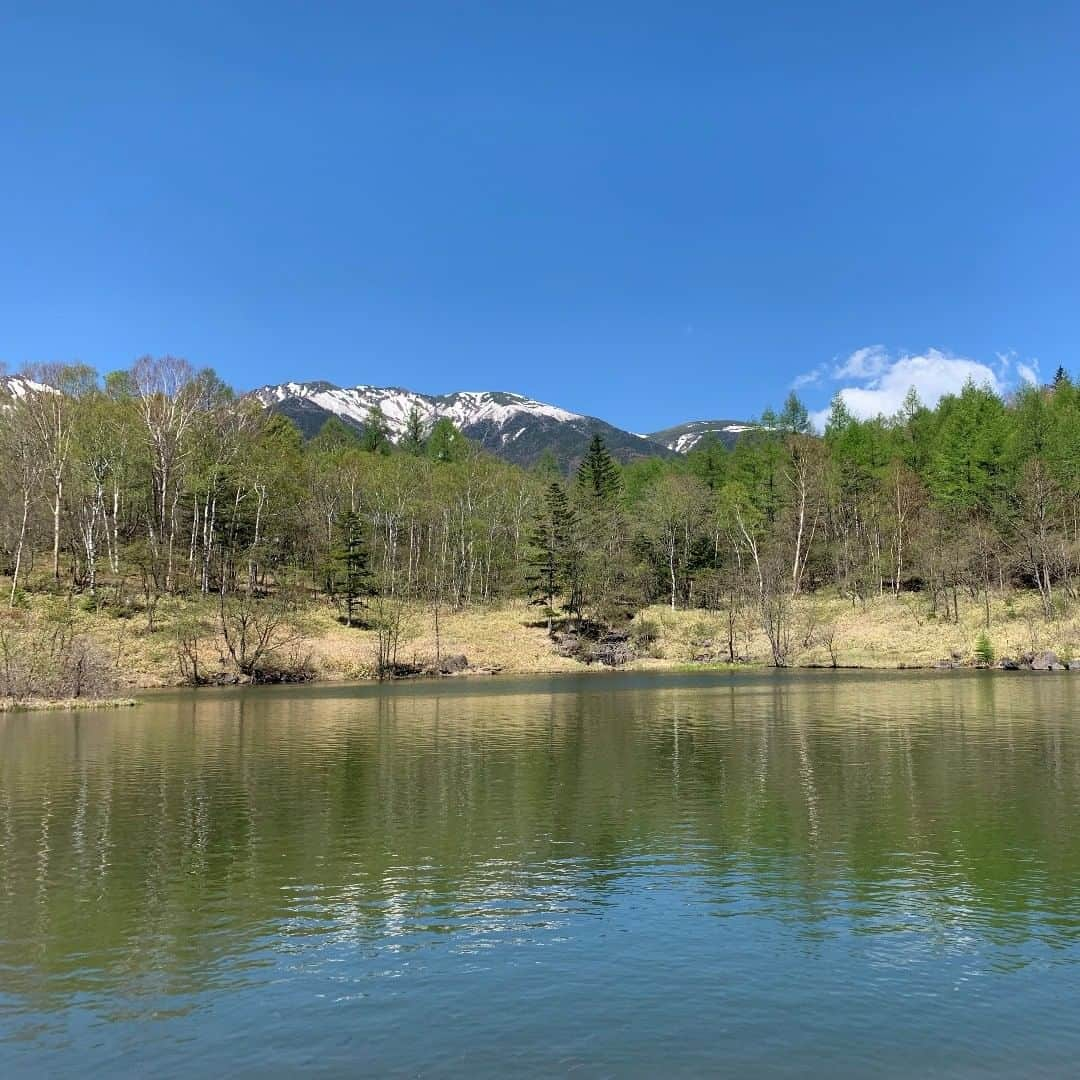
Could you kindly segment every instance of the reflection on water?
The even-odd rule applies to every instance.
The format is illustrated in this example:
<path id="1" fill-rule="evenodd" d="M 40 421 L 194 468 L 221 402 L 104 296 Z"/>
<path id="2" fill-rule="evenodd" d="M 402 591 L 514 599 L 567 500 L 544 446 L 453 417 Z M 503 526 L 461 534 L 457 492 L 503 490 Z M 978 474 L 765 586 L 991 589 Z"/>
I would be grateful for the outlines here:
<path id="1" fill-rule="evenodd" d="M 1080 1049 L 1080 745 L 1077 676 L 816 674 L 701 677 L 620 676 L 166 695 L 129 712 L 0 717 L 0 1067 L 6 1072 L 136 1072 L 149 1057 L 162 1073 L 186 1071 L 469 1074 L 582 1071 L 586 1075 L 757 1071 L 772 1074 L 1067 1074 Z"/>

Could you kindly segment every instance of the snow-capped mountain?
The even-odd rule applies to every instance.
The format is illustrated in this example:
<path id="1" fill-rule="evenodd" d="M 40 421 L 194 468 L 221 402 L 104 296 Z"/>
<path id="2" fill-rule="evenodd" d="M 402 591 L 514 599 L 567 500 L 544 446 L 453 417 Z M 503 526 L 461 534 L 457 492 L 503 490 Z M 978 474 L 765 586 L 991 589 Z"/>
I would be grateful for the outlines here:
<path id="1" fill-rule="evenodd" d="M 0 375 L 0 394 L 16 398 L 23 398 L 28 391 L 37 391 L 54 392 L 52 387 L 35 381 L 24 376 L 14 375 Z"/>
<path id="2" fill-rule="evenodd" d="M 522 465 L 533 465 L 549 450 L 564 469 L 581 459 L 594 433 L 601 433 L 611 454 L 623 462 L 641 457 L 672 456 L 673 450 L 652 438 L 620 429 L 601 420 L 512 393 L 485 391 L 460 391 L 445 395 L 427 395 L 400 388 L 383 388 L 361 385 L 344 389 L 325 382 L 291 382 L 257 389 L 252 396 L 269 408 L 293 419 L 308 436 L 316 433 L 330 414 L 357 428 L 363 427 L 373 406 L 382 412 L 392 440 L 397 441 L 404 433 L 410 412 L 415 408 L 428 428 L 439 418 L 448 418 L 469 438 L 499 456 Z"/>
<path id="3" fill-rule="evenodd" d="M 742 433 L 753 429 L 755 425 L 733 420 L 704 420 L 685 423 L 649 434 L 649 438 L 680 454 L 690 453 L 706 436 L 712 436 L 729 448 L 734 444 Z"/>

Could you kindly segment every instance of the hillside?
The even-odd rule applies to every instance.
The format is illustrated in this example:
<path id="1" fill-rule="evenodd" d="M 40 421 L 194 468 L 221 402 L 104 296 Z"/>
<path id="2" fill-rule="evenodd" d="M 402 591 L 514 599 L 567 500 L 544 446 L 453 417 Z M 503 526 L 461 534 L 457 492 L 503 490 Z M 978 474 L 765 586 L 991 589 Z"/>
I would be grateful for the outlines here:
<path id="1" fill-rule="evenodd" d="M 650 433 L 649 438 L 678 453 L 688 453 L 707 437 L 712 436 L 730 449 L 741 434 L 755 426 L 746 422 L 733 420 L 702 420 L 688 422 Z"/>

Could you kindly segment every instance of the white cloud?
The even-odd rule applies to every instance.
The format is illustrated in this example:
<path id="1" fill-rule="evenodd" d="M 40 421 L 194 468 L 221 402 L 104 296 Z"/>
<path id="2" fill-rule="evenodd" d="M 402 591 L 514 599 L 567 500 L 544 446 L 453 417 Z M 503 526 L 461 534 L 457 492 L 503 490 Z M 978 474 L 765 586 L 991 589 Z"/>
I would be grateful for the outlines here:
<path id="1" fill-rule="evenodd" d="M 844 362 L 834 367 L 832 376 L 837 379 L 849 378 L 860 379 L 877 377 L 888 366 L 889 358 L 887 350 L 881 345 L 873 345 L 855 350 Z"/>
<path id="2" fill-rule="evenodd" d="M 969 379 L 980 385 L 987 385 L 997 393 L 1002 392 L 1006 376 L 1004 367 L 1000 375 L 987 364 L 931 349 L 920 355 L 903 354 L 893 359 L 881 345 L 858 349 L 843 363 L 834 367 L 833 376 L 836 380 L 850 379 L 859 384 L 840 387 L 838 393 L 851 413 L 858 419 L 869 419 L 880 415 L 891 416 L 899 410 L 908 392 L 913 386 L 923 404 L 933 408 L 945 394 L 958 393 Z M 819 430 L 823 429 L 830 410 L 826 408 L 811 414 L 812 421 Z M 1035 374 L 1028 365 L 1016 363 L 1016 371 L 1026 380 L 1029 373 Z"/>
<path id="3" fill-rule="evenodd" d="M 1021 362 L 1016 362 L 1016 371 L 1020 378 L 1026 383 L 1030 385 L 1038 385 L 1040 381 L 1037 361 L 1032 364 Z"/>
<path id="4" fill-rule="evenodd" d="M 820 367 L 796 376 L 792 382 L 792 389 L 798 389 L 808 385 L 812 385 L 818 383 L 821 379 L 823 371 Z"/>

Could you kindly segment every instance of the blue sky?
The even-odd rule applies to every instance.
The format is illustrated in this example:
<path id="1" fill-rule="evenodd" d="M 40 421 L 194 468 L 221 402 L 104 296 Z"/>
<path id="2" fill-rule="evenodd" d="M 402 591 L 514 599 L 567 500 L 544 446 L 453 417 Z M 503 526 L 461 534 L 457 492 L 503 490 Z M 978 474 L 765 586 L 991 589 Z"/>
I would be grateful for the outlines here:
<path id="1" fill-rule="evenodd" d="M 216 368 L 240 389 L 291 378 L 401 385 L 420 390 L 509 388 L 642 431 L 697 417 L 747 417 L 780 402 L 795 380 L 813 409 L 846 386 L 863 409 L 888 408 L 910 379 L 932 396 L 973 372 L 1005 388 L 1059 364 L 1078 369 L 1080 6 L 1068 4 L 924 3 L 506 3 L 10 4 L 0 0 L 0 357 L 11 370 L 28 361 L 79 359 L 109 370 L 146 353 L 170 352 Z"/>

